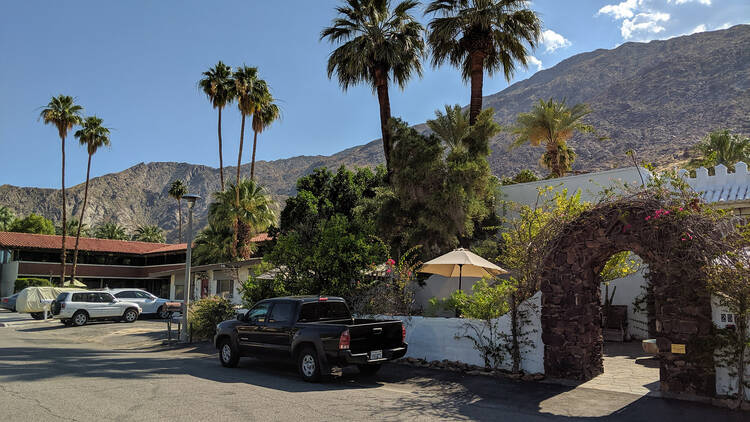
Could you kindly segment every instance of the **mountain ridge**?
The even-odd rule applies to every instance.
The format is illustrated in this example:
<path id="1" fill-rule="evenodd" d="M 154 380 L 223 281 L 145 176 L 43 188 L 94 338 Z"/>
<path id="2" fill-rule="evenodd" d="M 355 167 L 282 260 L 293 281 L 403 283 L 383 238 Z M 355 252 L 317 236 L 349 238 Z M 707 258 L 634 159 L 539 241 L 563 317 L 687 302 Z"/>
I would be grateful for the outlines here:
<path id="1" fill-rule="evenodd" d="M 519 112 L 528 111 L 539 98 L 566 99 L 570 104 L 585 102 L 594 110 L 585 120 L 597 129 L 597 135 L 576 135 L 570 143 L 578 155 L 573 170 L 598 171 L 622 166 L 628 149 L 636 151 L 639 159 L 661 165 L 685 159 L 689 148 L 711 130 L 727 128 L 739 133 L 750 134 L 750 25 L 738 25 L 725 30 L 706 32 L 644 43 L 625 43 L 613 49 L 600 49 L 575 55 L 485 98 L 484 107 L 494 107 L 496 121 L 507 127 Z M 168 183 L 178 178 L 185 180 L 191 190 L 206 198 L 219 187 L 219 170 L 206 165 L 171 162 L 142 162 L 120 172 L 103 175 L 92 179 L 85 223 L 96 224 L 114 220 L 131 228 L 139 224 L 157 224 L 166 230 L 168 240 L 177 241 L 176 202 L 167 195 Z M 296 179 L 318 167 L 373 166 L 384 162 L 380 139 L 327 155 L 308 155 L 256 162 L 256 176 L 278 201 L 294 194 Z M 60 219 L 58 189 L 1 185 L 0 190 L 0 205 L 9 206 L 18 216 L 36 212 L 56 221 Z M 491 140 L 492 153 L 489 160 L 494 174 L 499 177 L 512 175 L 525 167 L 544 175 L 538 164 L 543 149 L 525 146 L 509 152 L 510 134 L 504 132 Z M 83 183 L 68 189 L 67 195 L 72 212 L 78 215 L 83 196 Z M 196 207 L 196 229 L 204 226 L 208 200 L 203 200 Z M 224 167 L 228 182 L 234 179 L 236 167 Z M 249 175 L 249 164 L 242 165 L 242 174 Z M 426 132 L 426 125 L 422 122 L 414 127 Z M 609 141 L 598 141 L 596 136 L 607 136 Z"/>

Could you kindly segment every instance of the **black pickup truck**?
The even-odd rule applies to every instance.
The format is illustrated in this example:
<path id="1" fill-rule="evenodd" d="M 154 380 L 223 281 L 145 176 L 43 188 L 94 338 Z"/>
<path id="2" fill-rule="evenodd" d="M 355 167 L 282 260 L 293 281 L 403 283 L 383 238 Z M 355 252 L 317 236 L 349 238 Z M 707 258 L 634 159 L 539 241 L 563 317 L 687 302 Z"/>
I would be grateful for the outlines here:
<path id="1" fill-rule="evenodd" d="M 344 299 L 337 297 L 295 296 L 267 299 L 259 302 L 249 311 L 237 314 L 237 319 L 225 321 L 218 324 L 214 344 L 219 352 L 219 360 L 224 367 L 236 367 L 241 356 L 246 356 L 291 359 L 297 362 L 300 375 L 304 380 L 313 382 L 330 373 L 333 367 L 342 367 L 356 364 L 362 374 L 375 374 L 383 362 L 403 357 L 408 349 L 405 340 L 405 329 L 401 321 L 395 320 L 353 319 Z"/>

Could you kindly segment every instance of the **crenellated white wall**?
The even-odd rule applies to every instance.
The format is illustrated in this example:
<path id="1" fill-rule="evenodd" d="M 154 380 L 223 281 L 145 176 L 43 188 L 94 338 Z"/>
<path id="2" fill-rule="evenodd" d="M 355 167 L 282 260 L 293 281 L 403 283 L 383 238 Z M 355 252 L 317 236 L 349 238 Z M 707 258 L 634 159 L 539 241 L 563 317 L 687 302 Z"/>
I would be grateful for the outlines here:
<path id="1" fill-rule="evenodd" d="M 714 176 L 709 175 L 709 170 L 703 167 L 696 169 L 696 177 L 690 177 L 690 173 L 686 170 L 681 170 L 677 173 L 696 191 L 699 192 L 704 200 L 709 203 L 729 203 L 741 201 L 750 201 L 750 175 L 747 164 L 743 162 L 739 162 L 735 164 L 735 173 L 729 173 L 727 167 L 721 164 L 714 167 Z"/>

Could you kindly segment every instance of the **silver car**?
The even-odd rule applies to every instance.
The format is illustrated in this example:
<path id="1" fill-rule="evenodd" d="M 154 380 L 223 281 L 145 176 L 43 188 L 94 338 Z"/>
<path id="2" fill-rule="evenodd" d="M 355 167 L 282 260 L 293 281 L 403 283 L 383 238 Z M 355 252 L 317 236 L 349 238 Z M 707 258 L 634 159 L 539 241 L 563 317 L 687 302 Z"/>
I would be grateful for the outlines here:
<path id="1" fill-rule="evenodd" d="M 141 312 L 139 304 L 118 300 L 108 292 L 98 291 L 90 291 L 81 290 L 60 293 L 52 305 L 53 318 L 59 319 L 66 325 L 83 326 L 90 320 L 107 319 L 132 323 L 137 320 Z"/>
<path id="2" fill-rule="evenodd" d="M 120 300 L 138 304 L 142 310 L 142 314 L 158 315 L 158 318 L 165 319 L 169 318 L 172 314 L 169 300 L 158 297 L 144 290 L 130 288 L 132 289 L 111 289 L 107 291 Z"/>

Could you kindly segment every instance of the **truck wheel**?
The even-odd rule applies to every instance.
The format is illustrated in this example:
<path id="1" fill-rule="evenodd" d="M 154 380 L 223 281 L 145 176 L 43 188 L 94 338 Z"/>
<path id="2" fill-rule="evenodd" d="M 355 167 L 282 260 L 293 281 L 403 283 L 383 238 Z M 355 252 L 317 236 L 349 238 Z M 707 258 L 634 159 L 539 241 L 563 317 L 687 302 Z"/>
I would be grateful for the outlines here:
<path id="1" fill-rule="evenodd" d="M 32 318 L 36 320 L 40 320 L 44 319 L 44 315 L 43 312 L 31 312 L 30 314 Z"/>
<path id="2" fill-rule="evenodd" d="M 237 366 L 239 361 L 239 354 L 232 345 L 230 339 L 225 339 L 220 342 L 219 349 L 219 359 L 222 365 L 223 366 L 232 368 Z"/>
<path id="3" fill-rule="evenodd" d="M 359 370 L 362 375 L 369 376 L 375 375 L 380 369 L 381 368 L 381 364 L 364 364 L 362 365 L 357 365 Z"/>
<path id="4" fill-rule="evenodd" d="M 122 317 L 122 320 L 128 323 L 132 323 L 136 321 L 138 318 L 138 311 L 132 308 L 128 308 L 124 313 Z"/>
<path id="5" fill-rule="evenodd" d="M 75 326 L 81 326 L 85 325 L 88 321 L 89 318 L 87 313 L 84 311 L 78 311 L 73 315 L 72 320 L 72 324 Z"/>
<path id="6" fill-rule="evenodd" d="M 309 382 L 318 382 L 321 377 L 320 363 L 315 349 L 309 346 L 305 346 L 298 354 L 298 366 L 299 372 L 303 380 Z"/>

